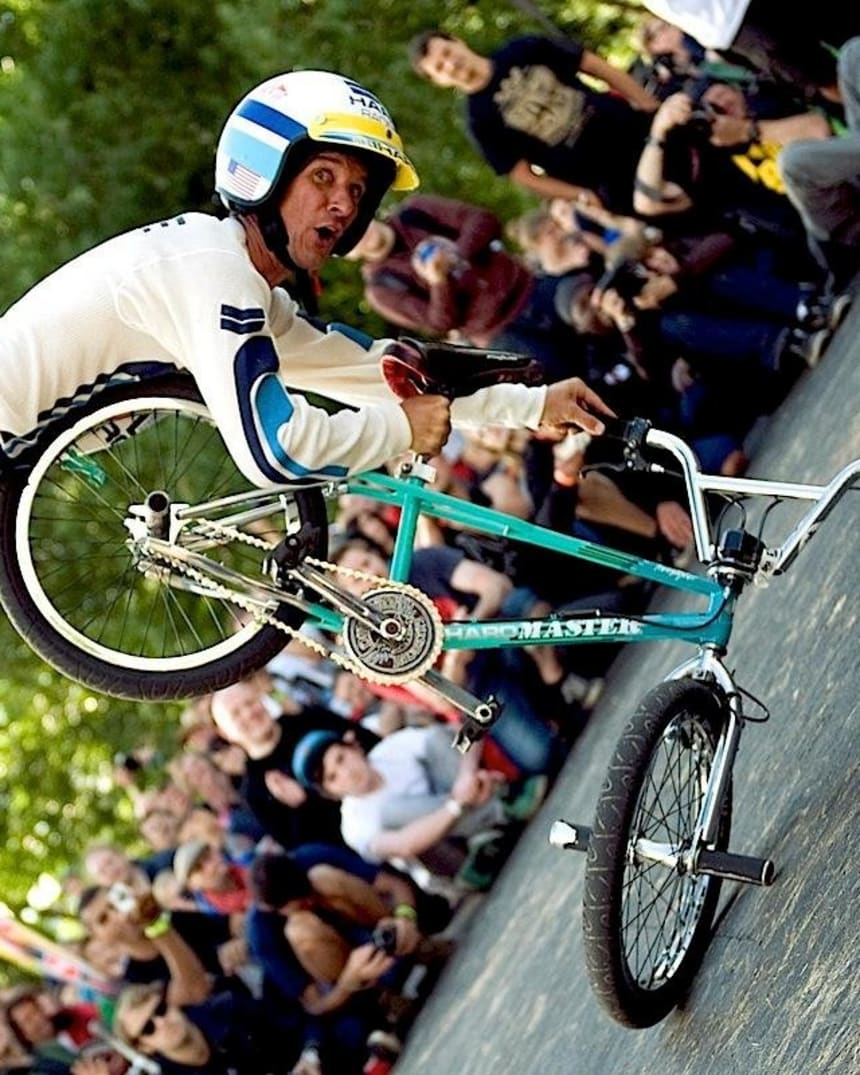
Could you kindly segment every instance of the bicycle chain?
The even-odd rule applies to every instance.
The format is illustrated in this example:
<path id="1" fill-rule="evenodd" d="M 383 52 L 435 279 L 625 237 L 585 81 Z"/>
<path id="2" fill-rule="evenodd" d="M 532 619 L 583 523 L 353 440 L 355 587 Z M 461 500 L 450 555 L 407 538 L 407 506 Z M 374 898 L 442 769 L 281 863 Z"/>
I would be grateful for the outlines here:
<path id="1" fill-rule="evenodd" d="M 352 658 L 345 652 L 302 633 L 259 608 L 256 603 L 219 583 L 215 583 L 199 570 L 180 560 L 171 560 L 170 567 L 205 586 L 212 597 L 229 601 L 254 616 L 256 620 L 279 630 L 308 648 L 362 679 L 384 685 L 396 685 L 412 681 L 417 677 L 414 671 L 409 673 L 377 673 Z M 437 608 L 423 592 L 408 584 L 307 556 L 303 560 L 310 565 L 333 574 L 369 582 L 379 586 L 397 590 L 412 598 L 426 610 L 433 620 L 437 640 L 430 664 L 435 663 L 442 646 L 443 623 Z M 231 540 L 268 552 L 274 551 L 277 545 L 231 527 L 206 520 L 194 520 L 194 532 L 218 538 L 227 537 Z"/>

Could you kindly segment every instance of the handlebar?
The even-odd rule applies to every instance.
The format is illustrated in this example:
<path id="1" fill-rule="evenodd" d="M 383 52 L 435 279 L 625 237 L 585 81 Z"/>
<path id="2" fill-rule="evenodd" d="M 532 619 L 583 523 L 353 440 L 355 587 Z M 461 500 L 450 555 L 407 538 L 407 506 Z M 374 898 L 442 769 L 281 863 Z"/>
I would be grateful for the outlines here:
<path id="1" fill-rule="evenodd" d="M 860 459 L 847 463 L 826 486 L 746 478 L 725 477 L 703 473 L 694 452 L 684 440 L 666 431 L 653 428 L 648 420 L 640 418 L 626 419 L 602 418 L 606 428 L 605 437 L 622 442 L 625 469 L 665 473 L 665 468 L 644 458 L 642 451 L 645 446 L 661 449 L 671 454 L 680 465 L 687 495 L 698 559 L 705 564 L 713 558 L 714 552 L 705 493 L 714 492 L 737 496 L 757 496 L 811 501 L 812 505 L 780 546 L 772 550 L 764 573 L 776 576 L 785 571 L 822 520 L 829 514 L 844 494 L 860 478 Z"/>

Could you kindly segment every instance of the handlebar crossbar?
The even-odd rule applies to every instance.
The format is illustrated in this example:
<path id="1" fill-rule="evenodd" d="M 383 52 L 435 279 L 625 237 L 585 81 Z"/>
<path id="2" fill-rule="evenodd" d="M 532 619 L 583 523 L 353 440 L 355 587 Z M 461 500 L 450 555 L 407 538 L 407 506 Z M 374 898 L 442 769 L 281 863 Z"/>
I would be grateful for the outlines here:
<path id="1" fill-rule="evenodd" d="M 644 435 L 640 427 L 629 429 L 625 441 L 625 462 L 629 453 L 638 455 L 642 443 L 669 452 L 681 465 L 690 510 L 697 556 L 705 564 L 713 558 L 714 550 L 705 498 L 706 491 L 742 496 L 764 496 L 780 499 L 809 500 L 812 505 L 780 546 L 771 551 L 766 573 L 777 576 L 786 569 L 823 519 L 829 514 L 844 494 L 860 476 L 860 458 L 848 463 L 825 485 L 806 484 L 745 478 L 734 478 L 703 474 L 693 451 L 683 440 L 665 431 L 652 428 L 645 421 Z M 655 472 L 665 472 L 661 466 L 641 460 L 645 468 Z M 635 425 L 630 421 L 627 428 Z"/>

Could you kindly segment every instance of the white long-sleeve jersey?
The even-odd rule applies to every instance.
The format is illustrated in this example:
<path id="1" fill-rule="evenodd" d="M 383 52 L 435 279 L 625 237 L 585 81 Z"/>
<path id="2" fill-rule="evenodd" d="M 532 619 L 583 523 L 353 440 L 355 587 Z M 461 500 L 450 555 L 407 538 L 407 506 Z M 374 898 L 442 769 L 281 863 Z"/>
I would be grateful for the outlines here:
<path id="1" fill-rule="evenodd" d="M 34 286 L 0 320 L 0 441 L 27 434 L 56 409 L 130 364 L 160 361 L 192 374 L 232 456 L 251 482 L 263 486 L 303 477 L 338 476 L 374 468 L 409 448 L 412 433 L 404 411 L 382 377 L 378 360 L 388 340 L 364 347 L 344 333 L 322 331 L 300 315 L 297 304 L 283 288 L 272 289 L 251 263 L 240 222 L 194 213 L 155 223 L 116 237 L 80 255 Z M 536 428 L 543 409 L 546 389 L 499 384 L 452 403 L 452 423 L 459 426 L 495 425 Z M 310 404 L 300 393 L 306 390 L 355 407 L 332 414 Z"/>

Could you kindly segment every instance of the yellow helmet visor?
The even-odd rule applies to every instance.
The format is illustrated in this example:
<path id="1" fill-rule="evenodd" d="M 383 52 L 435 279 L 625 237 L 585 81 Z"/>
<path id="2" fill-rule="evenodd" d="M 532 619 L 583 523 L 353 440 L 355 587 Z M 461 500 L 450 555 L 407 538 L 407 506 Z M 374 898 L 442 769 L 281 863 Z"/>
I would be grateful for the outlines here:
<path id="1" fill-rule="evenodd" d="M 312 140 L 349 146 L 375 153 L 394 162 L 396 170 L 391 189 L 398 191 L 406 191 L 416 189 L 420 182 L 417 172 L 403 151 L 402 142 L 396 131 L 388 124 L 377 119 L 342 113 L 332 113 L 319 116 L 308 125 L 308 135 Z"/>

